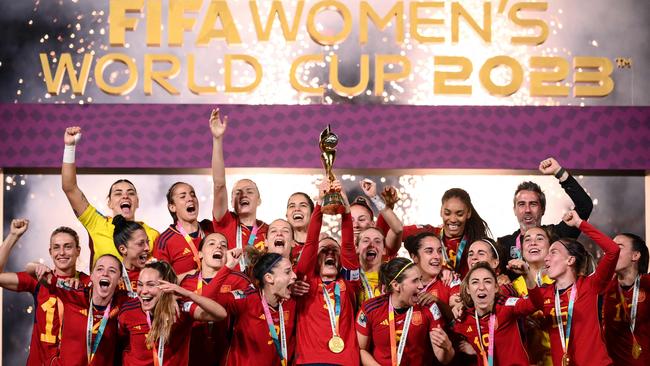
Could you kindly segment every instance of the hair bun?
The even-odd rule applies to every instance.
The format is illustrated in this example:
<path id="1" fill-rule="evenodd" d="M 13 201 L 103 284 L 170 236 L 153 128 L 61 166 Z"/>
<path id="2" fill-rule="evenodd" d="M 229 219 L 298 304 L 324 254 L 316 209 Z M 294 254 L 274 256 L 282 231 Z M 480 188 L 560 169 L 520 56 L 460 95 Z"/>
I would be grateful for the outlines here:
<path id="1" fill-rule="evenodd" d="M 119 214 L 112 218 L 112 223 L 116 228 L 125 226 L 127 224 L 127 220 L 121 215 Z"/>

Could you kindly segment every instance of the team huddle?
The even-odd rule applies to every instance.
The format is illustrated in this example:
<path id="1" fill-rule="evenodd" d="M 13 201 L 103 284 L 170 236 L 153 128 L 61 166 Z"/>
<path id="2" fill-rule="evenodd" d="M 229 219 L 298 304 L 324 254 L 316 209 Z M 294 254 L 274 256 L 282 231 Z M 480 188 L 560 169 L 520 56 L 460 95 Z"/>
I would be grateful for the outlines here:
<path id="1" fill-rule="evenodd" d="M 117 180 L 109 189 L 108 204 L 113 216 L 105 216 L 89 203 L 76 181 L 75 148 L 81 137 L 80 127 L 67 127 L 61 173 L 63 190 L 75 214 L 88 233 L 92 258 L 90 275 L 77 271 L 76 262 L 81 250 L 77 232 L 61 226 L 51 234 L 49 249 L 54 268 L 30 262 L 24 272 L 10 273 L 3 271 L 11 250 L 30 225 L 26 219 L 14 219 L 0 251 L 0 285 L 8 290 L 33 293 L 35 311 L 28 365 L 253 365 L 257 366 L 296 365 L 650 365 L 650 307 L 645 297 L 650 289 L 646 241 L 632 233 L 620 233 L 611 239 L 587 222 L 594 204 L 579 183 L 552 157 L 541 162 L 539 172 L 555 176 L 576 207 L 557 224 L 541 226 L 547 200 L 537 183 L 523 181 L 514 194 L 513 209 L 520 226 L 514 233 L 494 240 L 488 226 L 473 206 L 469 193 L 459 188 L 448 189 L 441 198 L 441 226 L 403 224 L 393 209 L 400 198 L 394 186 L 381 188 L 366 178 L 360 184 L 365 195 L 349 201 L 338 180 L 324 180 L 315 199 L 300 191 L 289 196 L 285 216 L 267 224 L 256 216 L 261 197 L 255 182 L 245 179 L 236 182 L 228 199 L 223 148 L 228 122 L 216 109 L 211 114 L 213 196 L 212 219 L 199 219 L 199 201 L 192 185 L 178 181 L 169 188 L 166 199 L 172 223 L 161 233 L 135 218 L 139 202 L 136 187 L 126 179 Z M 323 233 L 323 197 L 330 192 L 340 192 L 344 206 L 337 238 Z M 597 262 L 577 239 L 582 232 L 604 252 Z M 404 247 L 410 258 L 397 254 Z"/>

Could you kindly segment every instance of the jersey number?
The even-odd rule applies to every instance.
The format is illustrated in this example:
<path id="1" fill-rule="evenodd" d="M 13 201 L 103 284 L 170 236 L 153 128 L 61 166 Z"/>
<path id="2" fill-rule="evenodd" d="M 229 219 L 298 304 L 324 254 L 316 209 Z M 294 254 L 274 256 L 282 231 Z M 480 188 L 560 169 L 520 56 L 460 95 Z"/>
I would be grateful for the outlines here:
<path id="1" fill-rule="evenodd" d="M 57 297 L 51 297 L 39 307 L 45 312 L 46 320 L 45 329 L 45 333 L 40 333 L 40 341 L 45 343 L 56 344 L 57 337 L 53 333 L 53 324 L 56 302 L 57 304 Z"/>

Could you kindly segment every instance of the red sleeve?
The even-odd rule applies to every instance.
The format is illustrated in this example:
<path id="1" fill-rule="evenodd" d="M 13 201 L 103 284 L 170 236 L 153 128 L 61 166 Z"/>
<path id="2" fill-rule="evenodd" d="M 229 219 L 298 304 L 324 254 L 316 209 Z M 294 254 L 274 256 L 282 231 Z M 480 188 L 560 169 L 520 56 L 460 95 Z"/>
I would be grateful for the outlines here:
<path id="1" fill-rule="evenodd" d="M 540 287 L 536 286 L 535 288 L 531 289 L 528 290 L 528 299 L 532 304 L 535 309 L 543 310 L 544 306 L 544 298 L 543 291 Z"/>
<path id="2" fill-rule="evenodd" d="M 38 282 L 32 276 L 25 272 L 17 272 L 16 274 L 18 281 L 17 292 L 28 292 L 33 293 L 36 289 Z"/>
<path id="3" fill-rule="evenodd" d="M 359 311 L 355 324 L 356 330 L 361 334 L 368 337 L 371 335 L 370 322 L 367 316 L 362 307 Z"/>
<path id="4" fill-rule="evenodd" d="M 342 216 L 342 251 L 341 262 L 343 267 L 348 270 L 356 270 L 360 268 L 359 257 L 356 251 L 354 244 L 354 239 L 352 218 L 350 213 L 344 213 Z"/>
<path id="5" fill-rule="evenodd" d="M 619 256 L 620 250 L 616 243 L 585 220 L 583 220 L 579 228 L 584 233 L 592 239 L 604 252 L 604 254 L 597 266 L 595 271 L 592 275 L 588 277 L 597 291 L 597 292 L 602 294 L 605 290 L 610 280 L 615 272 L 616 264 Z"/>
<path id="6" fill-rule="evenodd" d="M 388 224 L 381 213 L 379 213 L 375 227 L 381 231 L 384 236 L 385 237 L 390 229 L 389 225 Z"/>
<path id="7" fill-rule="evenodd" d="M 541 290 L 537 287 L 528 290 L 528 298 L 516 298 L 512 297 L 505 301 L 509 301 L 511 299 L 517 299 L 514 307 L 514 311 L 515 315 L 519 317 L 528 315 L 532 314 L 539 309 L 542 309 L 542 307 L 537 308 L 537 304 L 543 303 L 542 295 L 541 294 Z M 533 297 L 535 299 L 533 302 Z"/>
<path id="8" fill-rule="evenodd" d="M 322 223 L 323 214 L 320 205 L 316 205 L 310 219 L 307 236 L 302 252 L 295 271 L 298 277 L 301 278 L 305 275 L 311 275 L 315 273 L 317 261 L 317 256 L 319 239 Z"/>
<path id="9" fill-rule="evenodd" d="M 220 232 L 224 229 L 231 225 L 232 221 L 235 220 L 231 211 L 227 210 L 223 216 L 224 217 L 222 217 L 218 219 L 213 217 L 213 228 L 215 232 Z"/>

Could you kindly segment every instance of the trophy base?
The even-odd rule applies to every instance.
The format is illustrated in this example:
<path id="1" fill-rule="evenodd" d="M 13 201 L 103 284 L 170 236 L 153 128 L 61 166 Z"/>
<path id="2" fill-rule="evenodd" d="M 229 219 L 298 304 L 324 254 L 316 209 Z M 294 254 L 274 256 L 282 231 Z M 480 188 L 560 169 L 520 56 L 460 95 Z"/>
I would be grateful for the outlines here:
<path id="1" fill-rule="evenodd" d="M 343 214 L 345 211 L 344 201 L 340 192 L 330 192 L 325 195 L 323 199 L 323 203 L 321 209 L 324 214 L 332 215 Z"/>

